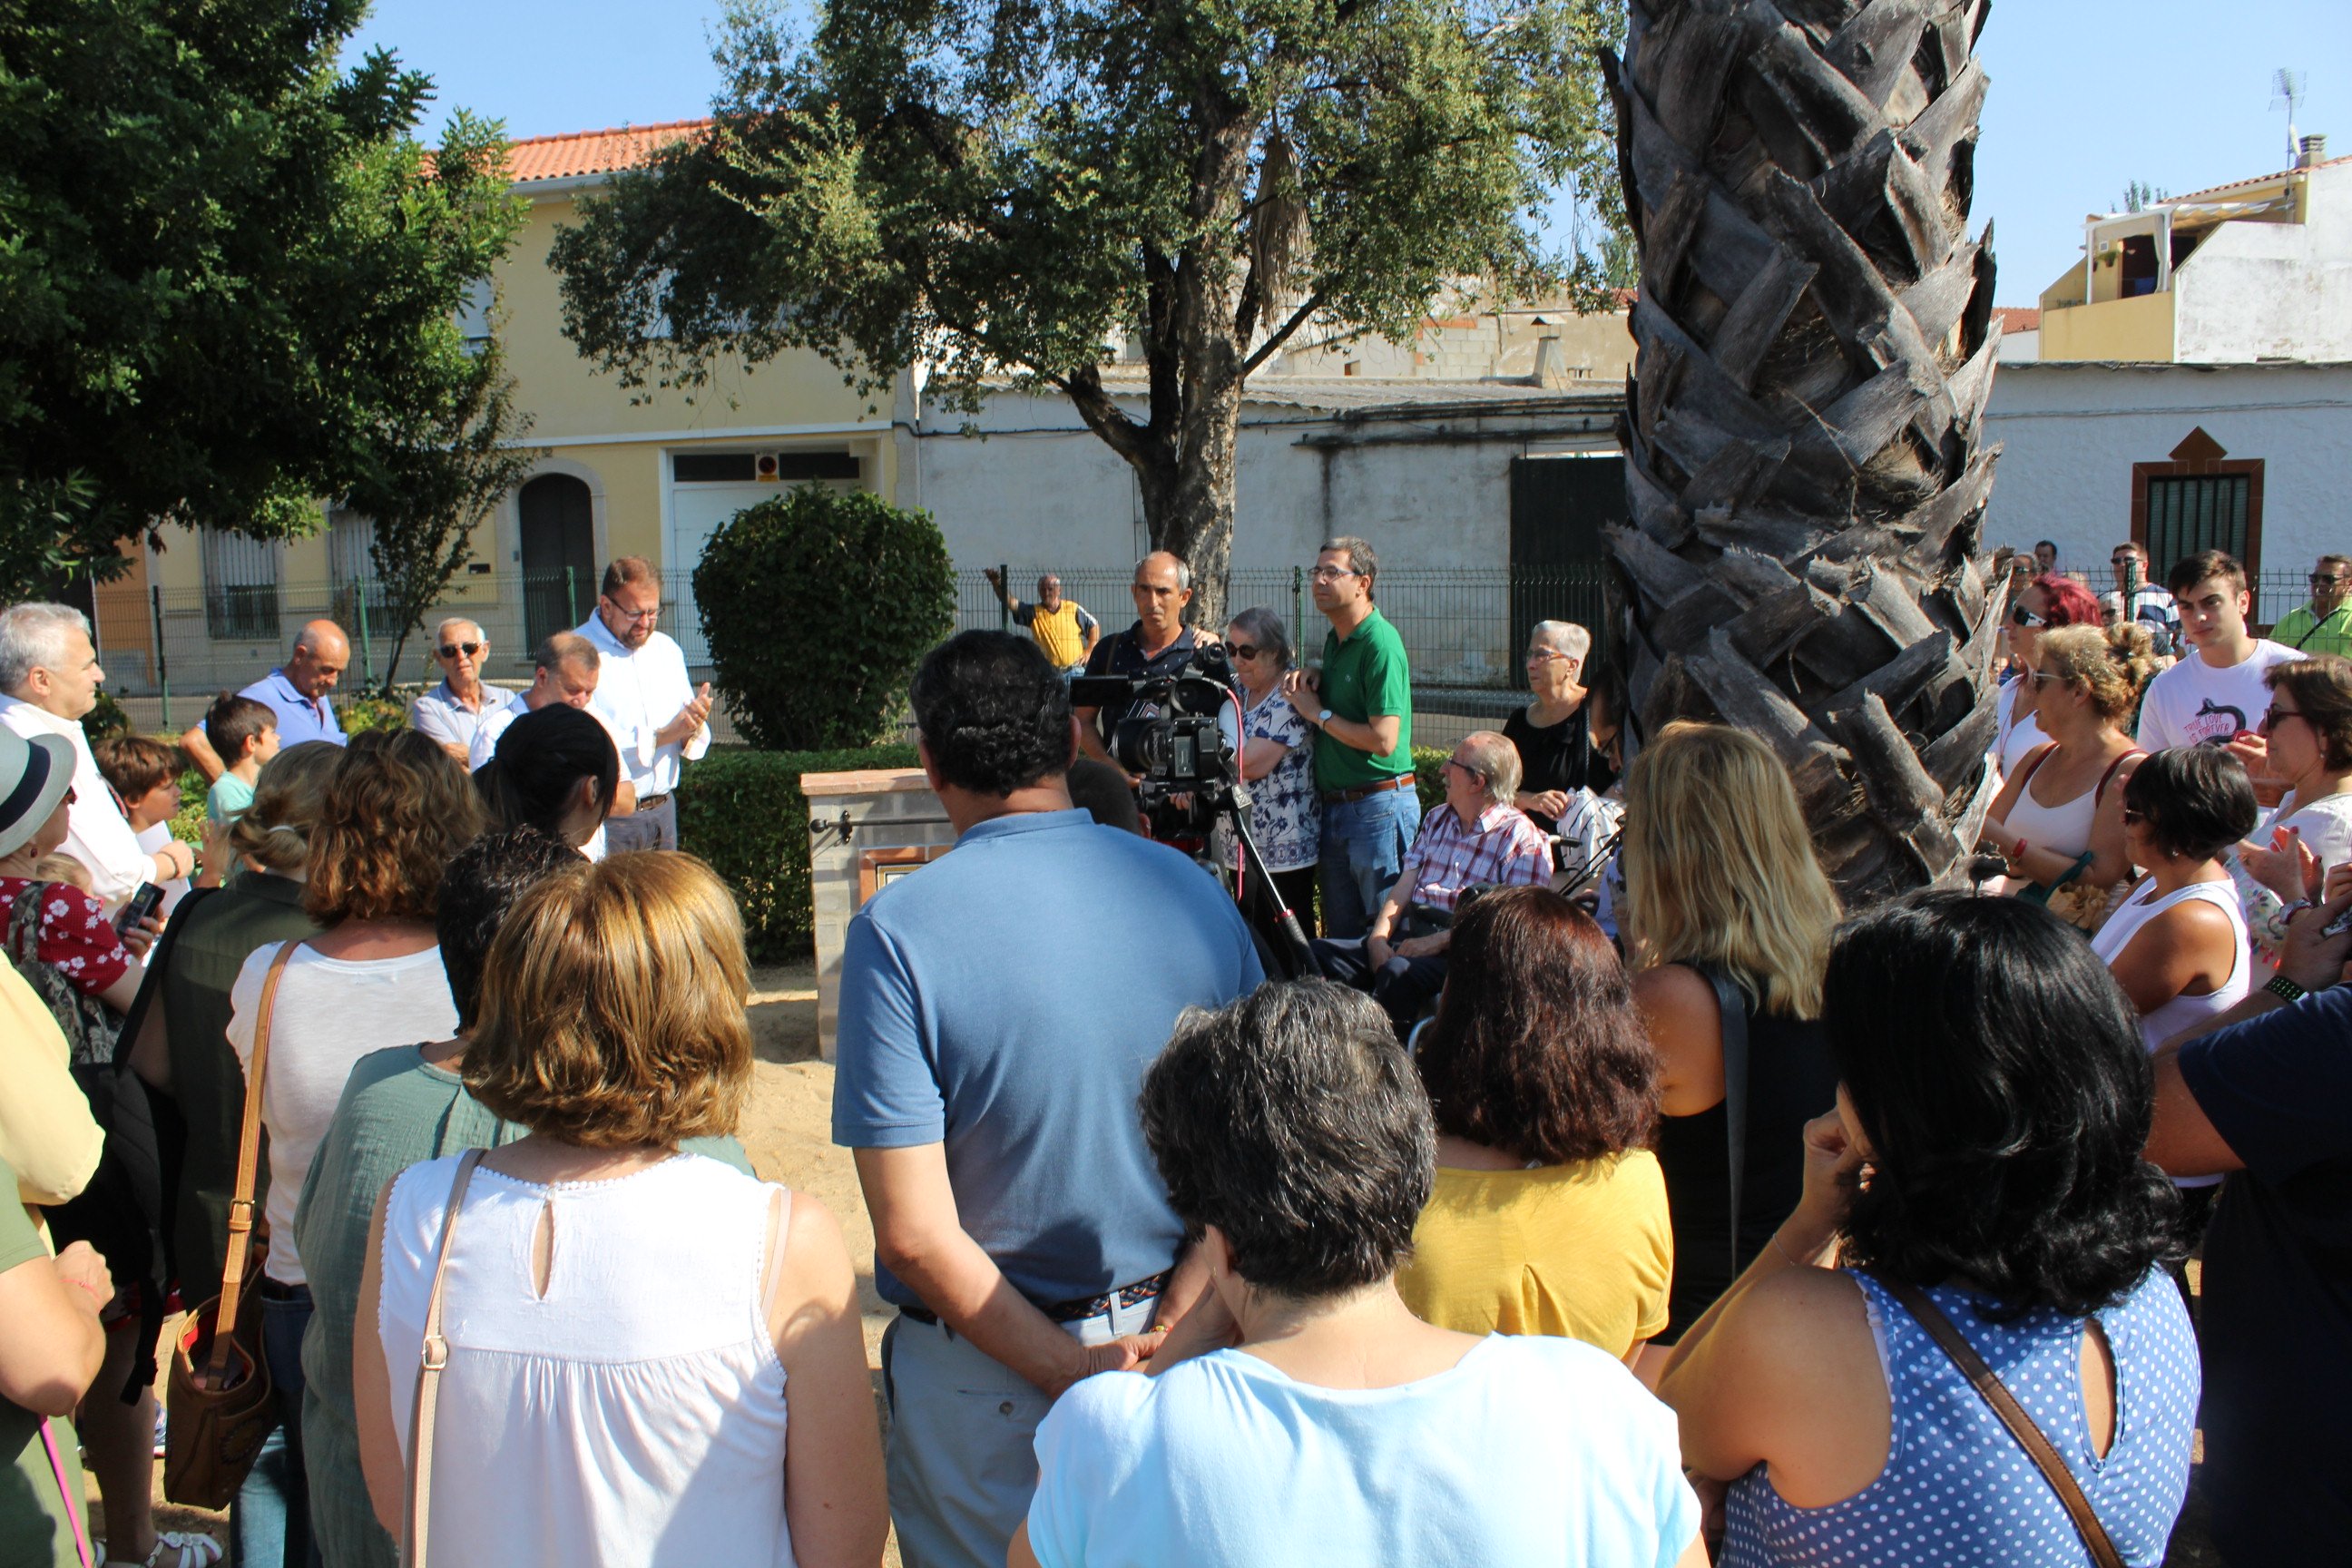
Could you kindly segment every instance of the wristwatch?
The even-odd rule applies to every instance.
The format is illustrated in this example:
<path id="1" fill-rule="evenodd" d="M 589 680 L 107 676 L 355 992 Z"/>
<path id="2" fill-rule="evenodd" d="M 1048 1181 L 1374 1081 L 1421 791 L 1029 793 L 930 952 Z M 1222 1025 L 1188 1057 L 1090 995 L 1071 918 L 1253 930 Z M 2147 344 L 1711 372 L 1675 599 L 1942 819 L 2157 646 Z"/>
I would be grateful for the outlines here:
<path id="1" fill-rule="evenodd" d="M 2297 1003 L 2308 994 L 2307 989 L 2283 973 L 2278 973 L 2270 980 L 2264 989 L 2290 1004 Z"/>
<path id="2" fill-rule="evenodd" d="M 1317 716 L 1316 724 L 1318 729 L 1325 728 L 1334 716 L 1333 710 L 1327 707 L 1320 710 Z"/>

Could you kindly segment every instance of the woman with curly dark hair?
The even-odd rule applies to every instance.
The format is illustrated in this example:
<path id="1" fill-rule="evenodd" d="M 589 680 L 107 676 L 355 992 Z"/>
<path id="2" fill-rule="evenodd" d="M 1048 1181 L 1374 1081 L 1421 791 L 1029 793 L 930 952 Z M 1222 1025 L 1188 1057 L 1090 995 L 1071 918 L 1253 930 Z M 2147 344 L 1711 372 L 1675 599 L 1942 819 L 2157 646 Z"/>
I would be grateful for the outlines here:
<path id="1" fill-rule="evenodd" d="M 1629 1361 L 1666 1324 L 1674 1249 L 1664 1181 L 1651 1144 L 1658 1123 L 1658 1073 L 1622 962 L 1594 921 L 1549 889 L 1510 888 L 1475 898 L 1455 925 L 1447 984 L 1437 1016 L 1417 1037 L 1417 1068 L 1432 1102 L 1438 1134 L 1435 1186 L 1414 1230 L 1412 1260 L 1398 1273 L 1399 1292 L 1420 1318 L 1456 1331 L 1553 1335 L 1580 1339 Z"/>
<path id="2" fill-rule="evenodd" d="M 1730 1486 L 1722 1565 L 2084 1563 L 2094 1557 L 2054 1486 L 1946 1349 L 1937 1330 L 1947 1322 L 1991 1369 L 2048 1442 L 2124 1563 L 2158 1563 L 2184 1497 L 2200 1383 L 2196 1347 L 2183 1304 L 2165 1274 L 2176 1200 L 2165 1177 L 2141 1157 L 2153 1115 L 2152 1075 L 2128 1000 L 2074 931 L 2024 901 L 1927 892 L 1877 908 L 1841 931 L 1824 981 L 1828 1042 L 1842 1079 L 1836 1110 L 1806 1128 L 1804 1195 L 1771 1245 L 1678 1343 L 1660 1392 L 1679 1412 L 1685 1464 Z"/>

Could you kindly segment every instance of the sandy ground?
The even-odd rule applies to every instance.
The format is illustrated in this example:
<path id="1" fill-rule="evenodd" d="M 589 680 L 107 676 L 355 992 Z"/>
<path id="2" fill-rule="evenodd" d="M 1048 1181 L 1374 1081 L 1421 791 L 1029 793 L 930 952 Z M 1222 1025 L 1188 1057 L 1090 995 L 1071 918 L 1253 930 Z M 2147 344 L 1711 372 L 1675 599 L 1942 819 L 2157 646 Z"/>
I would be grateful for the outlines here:
<path id="1" fill-rule="evenodd" d="M 872 1289 L 873 1235 L 849 1153 L 834 1146 L 829 1136 L 833 1068 L 817 1058 L 816 990 L 813 965 L 805 963 L 755 971 L 751 1010 L 758 1062 L 740 1135 L 759 1174 L 823 1201 L 839 1221 L 858 1275 L 869 1363 L 874 1368 L 879 1405 L 878 1342 L 890 1315 Z M 2202 1501 L 2193 1491 L 2187 1510 L 2174 1535 L 2164 1568 L 2218 1568 L 2220 1561 L 2201 1530 Z M 208 1529 L 226 1536 L 221 1517 L 163 1505 L 157 1512 L 163 1529 Z M 885 1554 L 887 1568 L 899 1568 L 895 1538 Z M 102 1531 L 102 1507 L 93 1492 L 94 1524 Z"/>

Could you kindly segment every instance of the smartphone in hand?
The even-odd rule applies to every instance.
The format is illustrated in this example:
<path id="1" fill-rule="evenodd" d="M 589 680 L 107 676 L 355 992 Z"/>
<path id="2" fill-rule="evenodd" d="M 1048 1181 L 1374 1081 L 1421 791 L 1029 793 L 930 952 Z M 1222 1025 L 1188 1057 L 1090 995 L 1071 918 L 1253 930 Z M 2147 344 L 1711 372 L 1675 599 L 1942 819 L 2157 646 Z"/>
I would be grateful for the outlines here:
<path id="1" fill-rule="evenodd" d="M 151 882 L 142 882 L 131 898 L 118 912 L 112 923 L 118 934 L 135 928 L 140 922 L 154 913 L 163 896 L 163 889 Z"/>

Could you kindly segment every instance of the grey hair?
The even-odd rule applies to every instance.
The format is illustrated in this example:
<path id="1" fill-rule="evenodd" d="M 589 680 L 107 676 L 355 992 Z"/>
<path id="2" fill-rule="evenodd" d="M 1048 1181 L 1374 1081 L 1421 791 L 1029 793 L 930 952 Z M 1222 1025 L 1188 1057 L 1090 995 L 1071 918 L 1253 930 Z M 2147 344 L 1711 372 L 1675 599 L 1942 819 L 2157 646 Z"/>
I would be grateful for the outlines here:
<path id="1" fill-rule="evenodd" d="M 1529 643 L 1554 646 L 1569 657 L 1583 661 L 1589 658 L 1592 639 L 1590 630 L 1577 624 L 1553 620 L 1537 622 L 1530 629 Z"/>
<path id="2" fill-rule="evenodd" d="M 454 626 L 460 626 L 467 627 L 474 631 L 478 637 L 487 642 L 487 633 L 478 622 L 464 616 L 446 616 L 437 623 L 435 631 L 436 642 L 448 628 Z"/>
<path id="3" fill-rule="evenodd" d="M 600 669 L 601 655 L 593 643 L 585 637 L 571 631 L 558 631 L 544 638 L 534 649 L 531 657 L 535 669 L 554 669 L 565 665 L 590 669 Z"/>
<path id="4" fill-rule="evenodd" d="M 1263 652 L 1271 652 L 1275 657 L 1276 668 L 1286 670 L 1293 667 L 1293 651 L 1281 618 L 1270 608 L 1250 607 L 1236 613 L 1230 618 L 1229 628 L 1247 638 Z"/>
<path id="5" fill-rule="evenodd" d="M 61 671 L 67 657 L 68 633 L 90 634 L 89 622 L 80 611 L 61 604 L 31 601 L 12 605 L 0 614 L 0 690 L 14 695 L 19 692 L 36 668 Z"/>
<path id="6" fill-rule="evenodd" d="M 1473 757 L 1486 784 L 1486 793 L 1491 804 L 1510 805 L 1523 779 L 1523 764 L 1515 744 L 1507 737 L 1492 731 L 1476 731 L 1465 735 L 1460 746 Z"/>
<path id="7" fill-rule="evenodd" d="M 1326 539 L 1318 547 L 1318 552 L 1345 552 L 1349 556 L 1349 568 L 1366 580 L 1368 591 L 1375 584 L 1379 568 L 1378 556 L 1370 542 L 1359 537 L 1342 535 Z"/>
<path id="8" fill-rule="evenodd" d="M 1166 556 L 1175 562 L 1178 587 L 1180 591 L 1190 591 L 1192 586 L 1192 575 L 1188 563 L 1174 552 L 1155 550 L 1138 561 L 1135 570 L 1139 574 L 1154 556 Z"/>

